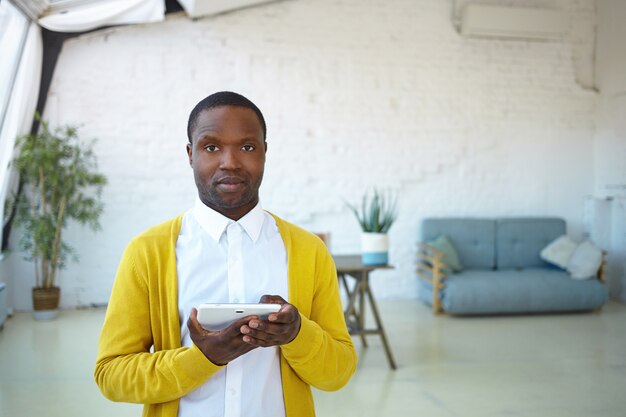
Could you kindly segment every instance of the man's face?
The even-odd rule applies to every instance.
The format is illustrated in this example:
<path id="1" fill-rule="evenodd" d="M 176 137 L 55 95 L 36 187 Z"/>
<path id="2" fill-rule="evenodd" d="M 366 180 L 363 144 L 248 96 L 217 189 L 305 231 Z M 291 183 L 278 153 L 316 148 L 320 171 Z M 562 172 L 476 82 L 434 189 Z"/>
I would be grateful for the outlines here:
<path id="1" fill-rule="evenodd" d="M 202 111 L 198 116 L 196 127 L 192 134 L 192 143 L 186 146 L 190 164 L 194 172 L 194 176 L 200 199 L 204 204 L 231 219 L 238 220 L 251 210 L 259 202 L 258 191 L 262 181 L 267 147 L 260 122 L 255 112 L 245 107 L 223 106 Z"/>

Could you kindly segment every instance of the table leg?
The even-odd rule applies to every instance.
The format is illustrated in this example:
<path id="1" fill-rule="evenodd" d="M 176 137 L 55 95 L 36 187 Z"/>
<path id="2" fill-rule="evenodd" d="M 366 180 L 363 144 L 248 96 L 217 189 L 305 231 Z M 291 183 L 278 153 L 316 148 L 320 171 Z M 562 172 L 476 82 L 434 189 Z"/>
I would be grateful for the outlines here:
<path id="1" fill-rule="evenodd" d="M 338 275 L 343 285 L 347 295 L 350 299 L 351 293 L 351 292 L 348 286 L 346 278 L 344 273 L 342 273 Z"/>
<path id="2" fill-rule="evenodd" d="M 368 287 L 368 272 L 364 271 L 361 274 L 361 279 L 357 283 L 355 290 L 358 290 L 359 302 L 359 311 L 358 320 L 360 329 L 363 331 L 365 330 L 365 311 L 366 313 L 365 304 L 365 292 Z M 365 333 L 361 333 L 361 337 L 362 343 L 364 347 L 368 347 Z"/>
<path id="3" fill-rule="evenodd" d="M 348 298 L 348 304 L 344 312 L 345 321 L 348 326 L 349 330 L 354 331 L 360 330 L 354 327 L 359 325 L 358 319 L 358 315 L 356 311 L 356 284 L 354 289 L 350 290 L 348 283 L 347 284 L 346 274 L 342 273 L 338 275 L 342 282 Z M 352 322 L 354 317 L 354 323 Z"/>
<path id="4" fill-rule="evenodd" d="M 375 321 L 376 321 L 377 329 L 379 331 L 388 360 L 390 367 L 395 370 L 396 369 L 396 365 L 389 345 L 386 336 L 378 311 L 373 295 L 370 290 L 369 285 L 366 285 L 364 290 L 367 294 Z"/>
<path id="5" fill-rule="evenodd" d="M 364 316 L 365 310 L 364 292 L 363 287 L 364 282 L 355 277 L 356 282 L 352 290 L 350 289 L 346 278 L 346 274 L 342 273 L 338 275 L 343 284 L 345 290 L 348 296 L 348 304 L 344 312 L 345 319 L 351 333 L 352 334 L 358 334 L 360 337 L 364 346 L 367 347 L 367 342 L 365 338 Z"/>

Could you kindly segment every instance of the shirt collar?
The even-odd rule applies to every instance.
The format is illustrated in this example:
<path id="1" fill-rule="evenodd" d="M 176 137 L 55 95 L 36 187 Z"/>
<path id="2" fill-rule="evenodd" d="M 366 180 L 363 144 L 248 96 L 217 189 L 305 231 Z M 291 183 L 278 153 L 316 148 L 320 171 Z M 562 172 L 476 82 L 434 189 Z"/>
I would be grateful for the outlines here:
<path id="1" fill-rule="evenodd" d="M 238 223 L 250 237 L 253 242 L 257 241 L 260 235 L 264 220 L 264 212 L 261 206 L 260 202 L 249 212 L 236 222 L 230 219 L 218 212 L 208 207 L 197 197 L 193 210 L 194 216 L 202 228 L 218 243 L 229 224 L 234 223 Z"/>

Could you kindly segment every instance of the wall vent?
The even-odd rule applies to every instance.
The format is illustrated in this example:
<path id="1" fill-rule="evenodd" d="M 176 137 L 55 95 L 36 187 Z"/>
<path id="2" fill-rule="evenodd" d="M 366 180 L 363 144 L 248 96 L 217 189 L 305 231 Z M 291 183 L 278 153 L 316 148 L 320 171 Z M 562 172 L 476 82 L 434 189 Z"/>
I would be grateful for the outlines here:
<path id="1" fill-rule="evenodd" d="M 459 30 L 462 35 L 470 37 L 504 38 L 509 39 L 542 40 L 559 39 L 568 34 L 568 16 L 565 11 L 549 9 L 510 7 L 475 4 L 467 4 L 461 11 Z"/>

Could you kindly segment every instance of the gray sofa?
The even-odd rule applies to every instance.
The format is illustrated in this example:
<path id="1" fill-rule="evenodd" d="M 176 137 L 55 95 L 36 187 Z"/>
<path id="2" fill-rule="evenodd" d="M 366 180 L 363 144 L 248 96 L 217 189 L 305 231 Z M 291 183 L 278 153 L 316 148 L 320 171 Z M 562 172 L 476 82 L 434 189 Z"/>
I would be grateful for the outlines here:
<path id="1" fill-rule="evenodd" d="M 568 272 L 541 260 L 540 251 L 558 237 L 566 233 L 565 220 L 557 218 L 530 218 L 490 219 L 468 218 L 429 218 L 422 221 L 418 254 L 419 298 L 433 307 L 433 313 L 445 312 L 458 315 L 473 314 L 505 314 L 582 311 L 598 309 L 608 301 L 608 288 L 602 281 L 602 266 L 598 272 L 598 279 L 578 280 L 572 279 Z M 463 268 L 459 273 L 448 272 L 442 260 L 443 253 L 426 244 L 443 235 L 447 236 L 455 248 Z"/>

